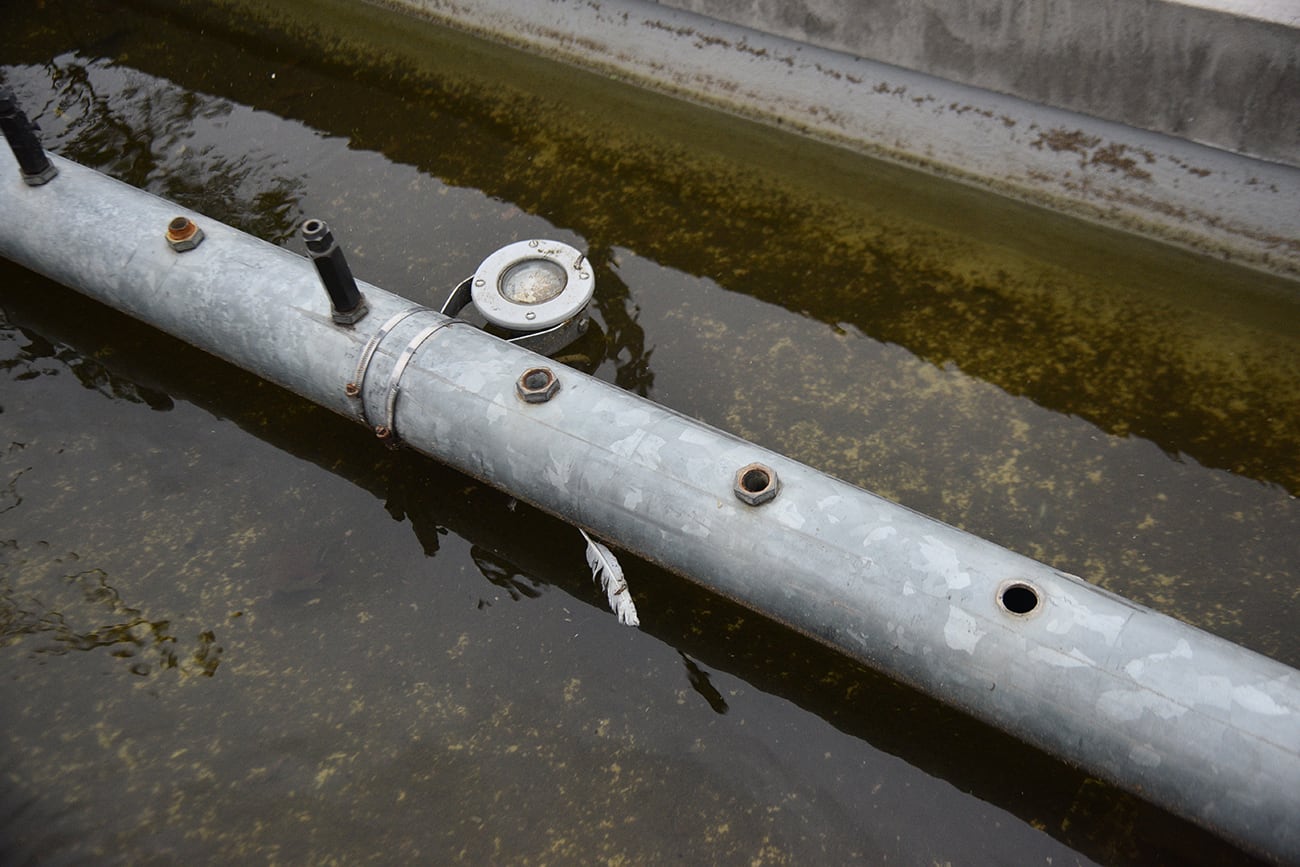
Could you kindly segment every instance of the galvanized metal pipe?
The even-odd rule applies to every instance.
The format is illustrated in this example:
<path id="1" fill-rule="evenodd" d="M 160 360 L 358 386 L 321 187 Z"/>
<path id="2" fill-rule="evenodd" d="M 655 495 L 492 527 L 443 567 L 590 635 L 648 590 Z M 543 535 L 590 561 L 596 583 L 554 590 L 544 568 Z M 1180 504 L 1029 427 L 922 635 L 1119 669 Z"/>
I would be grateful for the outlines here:
<path id="1" fill-rule="evenodd" d="M 1300 862 L 1300 672 L 674 412 L 479 331 L 368 284 L 360 286 L 373 315 L 353 325 L 337 323 L 308 260 L 57 157 L 58 177 L 41 188 L 25 185 L 10 154 L 0 155 L 0 254 L 358 421 L 387 428 L 386 434 L 711 588 L 1252 849 L 1285 860 Z M 176 216 L 191 218 L 203 232 L 202 242 L 178 252 L 166 237 Z"/>

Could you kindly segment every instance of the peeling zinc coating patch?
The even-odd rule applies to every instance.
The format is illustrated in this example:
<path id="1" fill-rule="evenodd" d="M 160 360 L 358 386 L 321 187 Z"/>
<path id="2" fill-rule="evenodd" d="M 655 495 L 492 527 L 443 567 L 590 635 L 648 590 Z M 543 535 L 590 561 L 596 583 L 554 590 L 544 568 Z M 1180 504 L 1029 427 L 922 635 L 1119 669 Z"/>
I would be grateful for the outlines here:
<path id="1" fill-rule="evenodd" d="M 481 391 L 487 382 L 487 378 L 479 368 L 467 366 L 456 372 L 455 378 L 457 386 L 465 390 L 477 392 Z"/>
<path id="2" fill-rule="evenodd" d="M 1148 664 L 1159 663 L 1172 659 L 1191 659 L 1193 655 L 1190 646 L 1186 640 L 1179 639 L 1172 651 L 1165 653 L 1157 653 L 1151 654 L 1146 657 L 1132 660 L 1125 665 L 1125 671 L 1134 681 L 1143 682 Z M 1156 677 L 1151 680 L 1161 680 L 1162 678 Z"/>
<path id="3" fill-rule="evenodd" d="M 589 408 L 589 413 L 595 415 L 604 416 L 608 415 L 613 417 L 616 424 L 618 421 L 618 414 L 627 408 L 624 403 L 609 395 L 602 395 Z"/>
<path id="4" fill-rule="evenodd" d="M 1256 687 L 1248 685 L 1236 686 L 1232 691 L 1233 700 L 1247 710 L 1255 713 L 1272 716 L 1287 715 L 1292 714 L 1290 709 L 1277 703 L 1271 696 Z"/>
<path id="5" fill-rule="evenodd" d="M 920 551 L 926 562 L 929 571 L 940 576 L 951 590 L 963 589 L 971 584 L 969 573 L 960 570 L 960 564 L 954 550 L 934 537 L 927 535 L 919 547 Z"/>
<path id="6" fill-rule="evenodd" d="M 1193 702 L 1198 705 L 1205 705 L 1223 710 L 1230 710 L 1233 697 L 1233 686 L 1229 678 L 1219 675 L 1207 675 L 1197 677 Z"/>
<path id="7" fill-rule="evenodd" d="M 708 478 L 714 466 L 714 462 L 706 458 L 688 458 L 685 462 L 685 474 L 684 478 L 690 480 L 698 480 Z"/>
<path id="8" fill-rule="evenodd" d="M 493 399 L 486 412 L 486 416 L 489 422 L 496 423 L 506 416 L 507 412 L 504 397 L 500 392 Z"/>
<path id="9" fill-rule="evenodd" d="M 624 427 L 635 427 L 639 428 L 643 427 L 649 423 L 651 419 L 650 413 L 646 410 L 640 408 L 624 409 L 625 410 L 616 413 L 614 420 L 617 425 Z"/>
<path id="10" fill-rule="evenodd" d="M 610 452 L 633 461 L 649 469 L 658 469 L 662 462 L 659 454 L 666 441 L 660 436 L 649 433 L 644 428 L 636 430 L 631 434 L 623 439 L 610 444 Z"/>
<path id="11" fill-rule="evenodd" d="M 1129 759 L 1134 763 L 1143 767 L 1154 768 L 1159 766 L 1162 760 L 1160 755 L 1148 744 L 1139 744 L 1133 746 L 1129 753 Z"/>
<path id="12" fill-rule="evenodd" d="M 1076 648 L 1072 649 L 1068 654 L 1058 650 L 1044 646 L 1038 645 L 1028 652 L 1027 657 L 1033 660 L 1050 666 L 1062 668 L 1095 667 L 1095 662 Z"/>
<path id="13" fill-rule="evenodd" d="M 915 654 L 917 647 L 917 642 L 907 637 L 906 632 L 906 628 L 903 624 L 899 624 L 894 631 L 895 636 L 895 643 L 898 648 L 910 655 Z"/>
<path id="14" fill-rule="evenodd" d="M 701 431 L 692 428 L 688 428 L 681 431 L 678 437 L 679 441 L 694 445 L 711 446 L 714 444 L 714 438 Z"/>
<path id="15" fill-rule="evenodd" d="M 822 512 L 825 518 L 832 524 L 838 524 L 842 519 L 838 516 L 828 511 L 839 504 L 843 498 L 838 495 L 831 495 L 817 502 L 817 506 Z"/>
<path id="16" fill-rule="evenodd" d="M 638 488 L 629 488 L 625 493 L 623 501 L 624 508 L 630 510 L 634 510 L 641 504 L 643 497 L 643 492 Z"/>
<path id="17" fill-rule="evenodd" d="M 1234 685 L 1228 677 L 1220 675 L 1201 675 L 1196 677 L 1191 694 L 1193 703 L 1229 711 L 1234 703 L 1249 712 L 1269 716 L 1289 715 L 1291 711 L 1258 686 L 1246 684 Z M 1129 662 L 1123 669 L 1134 681 L 1155 690 L 1184 693 L 1190 667 L 1181 661 L 1194 659 L 1193 650 L 1187 641 L 1179 639 L 1171 651 L 1156 653 Z"/>
<path id="18" fill-rule="evenodd" d="M 1047 621 L 1045 628 L 1050 634 L 1063 635 L 1067 634 L 1076 626 L 1095 632 L 1103 636 L 1107 646 L 1113 646 L 1118 639 L 1119 634 L 1127 619 L 1125 616 L 1095 613 L 1078 601 L 1076 597 L 1061 588 L 1056 588 L 1052 595 L 1054 605 L 1052 606 L 1053 616 Z"/>
<path id="19" fill-rule="evenodd" d="M 710 534 L 710 528 L 703 524 L 698 522 L 689 522 L 680 526 L 680 531 L 685 534 L 699 538 L 704 539 L 708 538 Z"/>
<path id="20" fill-rule="evenodd" d="M 774 505 L 769 508 L 772 515 L 782 524 L 794 530 L 800 530 L 807 521 L 800 512 L 794 501 L 778 499 Z"/>
<path id="21" fill-rule="evenodd" d="M 1127 722 L 1136 720 L 1149 712 L 1164 720 L 1177 718 L 1186 713 L 1187 708 L 1153 692 L 1143 689 L 1134 690 L 1111 690 L 1103 693 L 1098 697 L 1097 710 L 1104 715 L 1116 721 Z"/>
<path id="22" fill-rule="evenodd" d="M 559 455 L 551 454 L 545 472 L 545 477 L 549 483 L 563 491 L 567 491 L 574 464 L 574 458 L 566 454 Z"/>
<path id="23" fill-rule="evenodd" d="M 944 628 L 944 636 L 947 644 L 951 649 L 966 652 L 973 655 L 979 641 L 987 632 L 978 628 L 975 618 L 953 605 L 949 611 L 949 616 Z"/>
<path id="24" fill-rule="evenodd" d="M 863 547 L 868 547 L 898 534 L 896 528 L 890 526 L 888 527 L 879 527 L 871 531 L 862 542 Z"/>
<path id="25" fill-rule="evenodd" d="M 1234 686 L 1229 678 L 1221 675 L 1202 675 L 1195 678 L 1191 702 L 1230 711 L 1233 702 L 1250 712 L 1273 716 L 1289 713 L 1288 709 L 1280 705 L 1264 691 L 1252 685 Z M 1193 650 L 1187 641 L 1179 639 L 1171 651 L 1155 653 L 1130 661 L 1123 669 L 1135 682 L 1162 692 L 1185 692 L 1182 685 L 1187 683 L 1189 667 L 1182 661 L 1194 659 Z"/>

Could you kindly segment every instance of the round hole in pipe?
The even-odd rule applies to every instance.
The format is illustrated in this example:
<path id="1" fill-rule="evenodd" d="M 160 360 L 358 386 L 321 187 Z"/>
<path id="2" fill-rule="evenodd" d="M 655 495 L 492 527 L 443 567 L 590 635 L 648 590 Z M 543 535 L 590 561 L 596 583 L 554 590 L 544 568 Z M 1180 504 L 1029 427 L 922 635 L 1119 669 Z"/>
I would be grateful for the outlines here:
<path id="1" fill-rule="evenodd" d="M 524 384 L 526 388 L 533 390 L 544 390 L 550 383 L 552 375 L 549 371 L 541 369 L 535 369 L 527 372 L 524 377 Z"/>
<path id="2" fill-rule="evenodd" d="M 760 493 L 769 487 L 771 483 L 771 478 L 767 471 L 760 467 L 754 467 L 745 472 L 741 479 L 741 485 L 744 490 L 750 493 Z"/>
<path id="3" fill-rule="evenodd" d="M 999 589 L 997 599 L 1001 608 L 1011 614 L 1018 616 L 1027 616 L 1037 610 L 1040 604 L 1040 594 L 1037 588 L 1030 584 L 1018 581 L 1005 584 Z"/>
<path id="4" fill-rule="evenodd" d="M 320 232 L 322 225 L 321 221 L 317 219 L 308 219 L 302 226 L 302 231 L 306 234 L 310 235 Z"/>

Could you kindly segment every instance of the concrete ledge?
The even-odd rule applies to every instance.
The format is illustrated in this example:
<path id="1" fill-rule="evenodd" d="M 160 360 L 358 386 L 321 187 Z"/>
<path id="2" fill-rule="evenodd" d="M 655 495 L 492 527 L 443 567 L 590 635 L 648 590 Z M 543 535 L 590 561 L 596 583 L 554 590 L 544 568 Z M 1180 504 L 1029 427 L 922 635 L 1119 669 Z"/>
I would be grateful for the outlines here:
<path id="1" fill-rule="evenodd" d="M 1189 2 L 1156 0 L 722 0 L 658 0 L 662 5 L 691 11 L 742 26 L 1057 107 L 1296 166 L 1300 164 L 1300 4 L 1289 0 L 1204 0 Z"/>
<path id="2" fill-rule="evenodd" d="M 1300 169 L 1234 154 L 793 41 L 640 0 L 389 0 L 388 5 L 600 72 L 814 136 L 1050 208 L 1116 226 L 1276 273 L 1300 278 Z"/>

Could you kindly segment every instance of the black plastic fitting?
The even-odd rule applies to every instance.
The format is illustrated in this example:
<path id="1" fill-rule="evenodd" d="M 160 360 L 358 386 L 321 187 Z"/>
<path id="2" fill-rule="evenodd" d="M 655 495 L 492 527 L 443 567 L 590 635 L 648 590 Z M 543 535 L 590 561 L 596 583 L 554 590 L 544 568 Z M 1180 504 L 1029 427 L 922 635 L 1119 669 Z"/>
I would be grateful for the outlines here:
<path id="1" fill-rule="evenodd" d="M 52 180 L 59 171 L 48 158 L 37 136 L 38 127 L 22 111 L 12 90 L 7 87 L 0 87 L 0 128 L 18 162 L 24 182 L 31 186 L 40 186 Z"/>
<path id="2" fill-rule="evenodd" d="M 353 325 L 368 313 L 368 308 L 352 274 L 342 251 L 336 243 L 326 223 L 318 219 L 308 219 L 303 223 L 301 231 L 322 283 L 330 299 L 334 322 L 343 325 Z"/>

